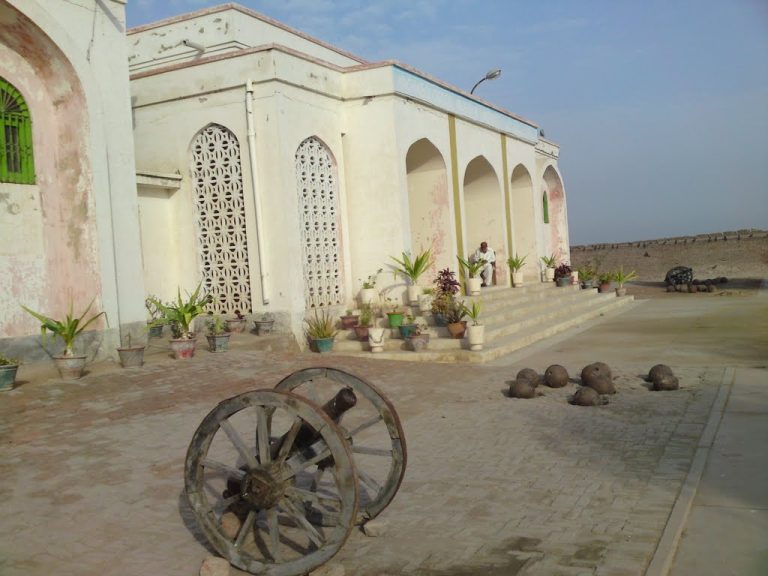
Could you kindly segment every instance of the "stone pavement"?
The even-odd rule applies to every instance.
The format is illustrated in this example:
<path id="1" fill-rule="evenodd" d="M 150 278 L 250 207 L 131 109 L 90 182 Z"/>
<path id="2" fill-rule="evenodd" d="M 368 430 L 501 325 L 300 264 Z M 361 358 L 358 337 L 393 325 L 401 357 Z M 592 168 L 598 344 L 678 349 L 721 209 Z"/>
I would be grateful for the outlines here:
<path id="1" fill-rule="evenodd" d="M 765 385 L 768 334 L 765 299 L 736 297 L 647 301 L 620 316 L 607 319 L 486 366 L 410 363 L 238 349 L 217 356 L 203 351 L 186 363 L 155 355 L 143 369 L 98 368 L 78 382 L 65 382 L 39 374 L 0 399 L 0 576 L 195 575 L 208 553 L 183 495 L 183 465 L 188 442 L 204 415 L 220 400 L 253 388 L 273 386 L 285 375 L 303 367 L 329 363 L 375 382 L 395 404 L 404 426 L 409 455 L 407 472 L 399 493 L 380 517 L 390 525 L 387 534 L 372 539 L 355 530 L 333 563 L 343 567 L 349 576 L 412 574 L 425 576 L 512 575 L 643 575 L 654 555 L 689 471 L 730 366 L 756 371 L 756 386 Z M 606 407 L 582 408 L 566 404 L 575 384 L 531 400 L 507 399 L 502 392 L 519 369 L 528 365 L 542 372 L 551 363 L 561 363 L 576 377 L 583 366 L 599 359 L 612 365 L 619 392 Z M 659 361 L 672 365 L 683 386 L 676 392 L 650 393 L 640 375 Z"/>

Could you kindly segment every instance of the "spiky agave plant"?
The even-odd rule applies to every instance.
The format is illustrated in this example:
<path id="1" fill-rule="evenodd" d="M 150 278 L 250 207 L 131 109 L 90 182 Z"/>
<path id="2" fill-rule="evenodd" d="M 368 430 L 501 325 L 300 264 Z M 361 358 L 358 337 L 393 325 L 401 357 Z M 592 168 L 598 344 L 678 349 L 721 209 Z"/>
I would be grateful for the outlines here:
<path id="1" fill-rule="evenodd" d="M 57 320 L 34 311 L 27 307 L 22 305 L 24 310 L 41 322 L 41 335 L 45 343 L 49 332 L 50 333 L 61 338 L 65 345 L 65 350 L 63 356 L 74 356 L 73 346 L 75 338 L 103 314 L 108 323 L 106 312 L 103 311 L 86 319 L 87 316 L 95 300 L 95 296 L 85 310 L 80 316 L 74 316 L 73 311 L 73 306 L 71 302 L 69 311 L 64 320 Z"/>

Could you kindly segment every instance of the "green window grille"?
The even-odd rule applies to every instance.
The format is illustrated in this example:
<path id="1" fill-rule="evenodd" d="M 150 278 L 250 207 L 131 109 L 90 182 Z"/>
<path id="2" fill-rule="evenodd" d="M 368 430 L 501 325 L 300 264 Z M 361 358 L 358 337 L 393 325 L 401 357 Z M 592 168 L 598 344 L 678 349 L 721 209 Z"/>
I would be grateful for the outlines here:
<path id="1" fill-rule="evenodd" d="M 543 194 L 543 219 L 544 223 L 549 223 L 549 219 L 548 200 L 547 192 L 545 191 Z"/>
<path id="2" fill-rule="evenodd" d="M 29 110 L 23 97 L 16 88 L 0 76 L 0 182 L 24 184 L 35 184 L 35 179 L 32 140 L 31 119 Z"/>

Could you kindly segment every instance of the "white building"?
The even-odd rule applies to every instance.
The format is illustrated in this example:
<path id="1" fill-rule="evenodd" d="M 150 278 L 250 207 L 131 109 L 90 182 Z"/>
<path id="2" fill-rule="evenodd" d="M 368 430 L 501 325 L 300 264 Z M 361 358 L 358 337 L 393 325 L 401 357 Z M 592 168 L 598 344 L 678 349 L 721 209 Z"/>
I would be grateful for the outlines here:
<path id="1" fill-rule="evenodd" d="M 432 247 L 438 268 L 457 267 L 456 254 L 469 255 L 484 239 L 498 252 L 497 283 L 510 284 L 505 260 L 511 253 L 528 254 L 528 276 L 538 276 L 539 256 L 554 253 L 566 258 L 569 252 L 565 196 L 557 165 L 558 146 L 540 137 L 537 125 L 398 62 L 370 63 L 242 7 L 228 4 L 124 31 L 124 2 L 116 0 L 0 0 L 0 107 L 0 122 L 7 126 L 24 114 L 29 138 L 19 140 L 0 158 L 0 224 L 3 234 L 0 263 L 0 349 L 37 346 L 38 323 L 20 310 L 20 303 L 53 316 L 67 312 L 71 301 L 78 313 L 96 296 L 96 306 L 109 314 L 101 349 L 112 350 L 119 334 L 144 322 L 143 299 L 148 292 L 166 299 L 202 281 L 215 297 L 215 312 L 274 313 L 298 338 L 305 313 L 314 306 L 351 308 L 361 280 L 391 262 L 389 257 Z M 392 276 L 383 275 L 379 287 L 393 287 Z"/>

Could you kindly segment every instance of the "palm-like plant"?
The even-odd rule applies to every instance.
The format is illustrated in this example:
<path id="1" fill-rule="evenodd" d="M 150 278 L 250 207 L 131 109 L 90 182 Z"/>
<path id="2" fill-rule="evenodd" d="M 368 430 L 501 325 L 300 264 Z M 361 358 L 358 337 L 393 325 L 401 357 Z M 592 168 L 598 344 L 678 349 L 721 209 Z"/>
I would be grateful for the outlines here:
<path id="1" fill-rule="evenodd" d="M 21 307 L 27 312 L 41 322 L 41 333 L 44 342 L 49 332 L 55 336 L 59 337 L 63 340 L 65 347 L 63 355 L 69 357 L 74 356 L 73 346 L 75 338 L 102 315 L 106 316 L 106 312 L 103 311 L 97 314 L 93 314 L 90 318 L 85 319 L 95 300 L 95 296 L 83 313 L 77 317 L 73 315 L 72 303 L 70 303 L 70 309 L 64 320 L 57 320 L 34 311 L 25 306 Z"/>
<path id="2" fill-rule="evenodd" d="M 508 257 L 507 262 L 509 267 L 512 272 L 519 272 L 523 268 L 527 255 L 520 257 L 516 252 L 513 256 Z"/>
<path id="3" fill-rule="evenodd" d="M 465 259 L 460 256 L 457 256 L 458 261 L 468 274 L 471 279 L 477 277 L 480 272 L 486 264 L 486 260 L 481 260 L 473 261 Z"/>
<path id="4" fill-rule="evenodd" d="M 548 256 L 541 256 L 540 258 L 547 268 L 554 268 L 556 264 L 556 258 L 554 254 L 552 254 Z"/>
<path id="5" fill-rule="evenodd" d="M 617 283 L 619 288 L 622 288 L 625 283 L 632 280 L 637 278 L 638 276 L 635 271 L 625 272 L 624 273 L 623 266 L 621 268 L 613 273 L 613 280 Z"/>
<path id="6" fill-rule="evenodd" d="M 401 260 L 395 257 L 389 257 L 396 262 L 398 266 L 393 266 L 395 276 L 401 274 L 409 279 L 414 286 L 420 277 L 428 270 L 432 263 L 432 258 L 431 249 L 428 249 L 411 258 L 410 252 L 403 252 Z"/>
<path id="7" fill-rule="evenodd" d="M 209 295 L 201 293 L 202 281 L 192 293 L 187 293 L 187 299 L 183 298 L 178 288 L 176 301 L 165 303 L 156 298 L 152 298 L 152 302 L 160 311 L 162 316 L 150 325 L 161 325 L 166 323 L 170 324 L 173 337 L 177 339 L 189 339 L 194 337 L 190 327 L 194 319 L 205 312 L 205 308 L 211 299 Z"/>
<path id="8" fill-rule="evenodd" d="M 469 317 L 472 321 L 475 326 L 479 325 L 479 319 L 482 307 L 481 303 L 473 300 L 471 307 L 465 305 L 463 306 L 465 315 Z"/>
<path id="9" fill-rule="evenodd" d="M 308 338 L 314 340 L 330 338 L 334 338 L 338 331 L 335 329 L 333 317 L 329 313 L 324 310 L 318 315 L 317 308 L 314 312 L 314 317 L 305 320 L 307 327 L 305 331 Z"/>

